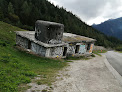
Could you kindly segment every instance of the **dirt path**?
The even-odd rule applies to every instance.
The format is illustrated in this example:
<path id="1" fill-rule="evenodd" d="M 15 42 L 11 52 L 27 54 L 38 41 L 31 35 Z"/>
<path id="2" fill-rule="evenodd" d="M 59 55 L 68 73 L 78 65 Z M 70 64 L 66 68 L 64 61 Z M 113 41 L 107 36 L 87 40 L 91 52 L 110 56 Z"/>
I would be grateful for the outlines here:
<path id="1" fill-rule="evenodd" d="M 57 77 L 58 81 L 55 82 L 52 86 L 49 92 L 122 92 L 122 88 L 118 82 L 114 77 L 112 74 L 105 65 L 104 63 L 105 57 L 101 57 L 97 56 L 95 58 L 88 60 L 82 60 L 74 61 L 68 64 L 70 65 L 62 71 L 59 72 L 60 77 Z M 41 86 L 36 85 L 36 90 L 41 90 Z M 42 92 L 40 91 L 33 91 L 36 92 Z M 28 90 L 27 92 L 32 92 Z M 35 87 L 30 88 L 32 89 Z"/>

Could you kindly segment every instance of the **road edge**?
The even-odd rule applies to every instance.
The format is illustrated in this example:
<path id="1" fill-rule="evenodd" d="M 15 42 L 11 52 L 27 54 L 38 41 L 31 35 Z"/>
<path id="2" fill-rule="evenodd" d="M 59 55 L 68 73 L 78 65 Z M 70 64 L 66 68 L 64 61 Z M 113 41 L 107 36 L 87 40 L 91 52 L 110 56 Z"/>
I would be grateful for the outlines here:
<path id="1" fill-rule="evenodd" d="M 121 86 L 122 86 L 122 77 L 111 65 L 108 61 L 105 55 L 102 56 L 106 58 L 105 59 L 104 62 L 107 67 L 109 70 L 114 76 L 118 81 Z"/>

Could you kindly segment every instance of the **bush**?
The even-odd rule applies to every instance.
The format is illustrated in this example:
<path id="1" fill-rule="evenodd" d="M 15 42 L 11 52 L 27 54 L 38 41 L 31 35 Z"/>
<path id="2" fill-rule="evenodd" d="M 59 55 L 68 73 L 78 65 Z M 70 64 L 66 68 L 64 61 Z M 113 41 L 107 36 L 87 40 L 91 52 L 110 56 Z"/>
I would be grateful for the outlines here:
<path id="1" fill-rule="evenodd" d="M 114 48 L 118 51 L 122 51 L 122 46 L 118 47 Z"/>
<path id="2" fill-rule="evenodd" d="M 0 43 L 1 46 L 6 47 L 6 43 Z"/>
<path id="3" fill-rule="evenodd" d="M 17 23 L 19 21 L 19 17 L 17 15 L 13 14 L 10 13 L 9 15 L 9 19 L 13 22 Z"/>

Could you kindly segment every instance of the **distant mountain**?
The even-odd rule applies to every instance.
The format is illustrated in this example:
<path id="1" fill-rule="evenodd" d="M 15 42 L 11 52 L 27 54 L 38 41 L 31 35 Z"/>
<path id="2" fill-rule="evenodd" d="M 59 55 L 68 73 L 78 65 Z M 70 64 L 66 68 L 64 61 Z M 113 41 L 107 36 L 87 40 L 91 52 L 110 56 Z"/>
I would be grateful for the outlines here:
<path id="1" fill-rule="evenodd" d="M 100 31 L 109 36 L 113 36 L 121 40 L 122 40 L 122 17 L 115 19 L 111 19 L 104 22 L 100 24 L 96 25 L 95 24 L 91 26 L 94 28 Z"/>

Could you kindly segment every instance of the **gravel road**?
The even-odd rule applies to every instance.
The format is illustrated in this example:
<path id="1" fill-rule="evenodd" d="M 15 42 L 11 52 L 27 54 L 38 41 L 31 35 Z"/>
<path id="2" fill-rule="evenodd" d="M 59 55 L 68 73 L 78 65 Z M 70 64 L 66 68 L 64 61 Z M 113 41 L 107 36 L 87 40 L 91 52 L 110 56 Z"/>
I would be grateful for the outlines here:
<path id="1" fill-rule="evenodd" d="M 105 56 L 99 57 L 101 56 L 97 56 L 92 59 L 88 60 L 80 60 L 74 61 L 69 63 L 69 66 L 68 66 L 61 71 L 60 70 L 57 76 L 57 81 L 50 87 L 45 86 L 47 85 L 39 85 L 32 83 L 31 83 L 28 85 L 33 86 L 25 92 L 41 92 L 45 89 L 49 91 L 46 92 L 122 92 L 122 87 L 119 83 L 118 81 L 108 69 L 103 61 L 107 59 L 106 58 Z"/>
<path id="2" fill-rule="evenodd" d="M 62 77 L 62 80 L 60 80 L 54 83 L 54 90 L 51 92 L 122 92 L 122 88 L 121 86 L 112 74 L 105 65 L 104 63 L 105 57 L 100 57 L 98 56 L 94 58 L 89 60 L 84 60 L 74 61 L 71 63 L 69 63 L 70 66 L 65 69 L 66 70 L 60 72 L 60 74 L 65 75 L 67 75 Z"/>

